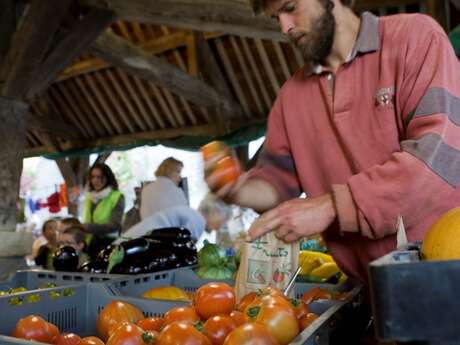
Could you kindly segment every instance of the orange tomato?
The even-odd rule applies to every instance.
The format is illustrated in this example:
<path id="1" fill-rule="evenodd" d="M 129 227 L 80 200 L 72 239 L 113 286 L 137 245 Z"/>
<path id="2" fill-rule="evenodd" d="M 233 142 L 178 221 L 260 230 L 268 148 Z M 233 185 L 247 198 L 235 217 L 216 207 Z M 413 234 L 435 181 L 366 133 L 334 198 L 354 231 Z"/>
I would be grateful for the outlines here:
<path id="1" fill-rule="evenodd" d="M 128 303 L 116 300 L 114 300 L 105 306 L 98 316 L 96 322 L 97 334 L 104 340 L 108 339 L 111 331 L 120 324 L 124 322 L 135 323 L 144 318 L 142 311 L 136 307 Z"/>
<path id="2" fill-rule="evenodd" d="M 91 336 L 83 338 L 82 338 L 78 345 L 105 345 L 103 341 L 97 337 Z"/>
<path id="3" fill-rule="evenodd" d="M 59 331 L 56 326 L 44 320 L 42 317 L 34 315 L 30 315 L 21 319 L 16 323 L 16 326 L 12 333 L 13 337 L 47 343 L 53 343 L 59 335 Z"/>
<path id="4" fill-rule="evenodd" d="M 273 303 L 263 303 L 259 306 L 253 307 L 248 306 L 247 311 L 245 316 L 248 321 L 255 322 L 263 325 L 272 336 L 272 337 L 278 341 L 280 345 L 285 345 L 290 343 L 299 333 L 299 325 L 293 308 L 283 303 L 277 303 L 275 299 Z M 274 296 L 267 296 L 270 297 Z"/>
<path id="5" fill-rule="evenodd" d="M 140 327 L 144 330 L 147 331 L 153 330 L 154 331 L 160 331 L 162 326 L 164 322 L 163 318 L 154 317 L 150 317 L 138 321 L 137 324 Z"/>
<path id="6" fill-rule="evenodd" d="M 302 316 L 299 320 L 299 326 L 301 331 L 302 331 L 309 326 L 312 322 L 318 318 L 318 317 L 316 314 L 312 313 L 307 313 L 306 315 Z"/>
<path id="7" fill-rule="evenodd" d="M 243 312 L 236 310 L 235 310 L 230 313 L 230 316 L 234 321 L 237 327 L 245 323 L 245 318 Z"/>
<path id="8" fill-rule="evenodd" d="M 167 312 L 165 313 L 163 323 L 165 325 L 171 324 L 171 323 L 180 321 L 181 322 L 187 322 L 192 324 L 196 322 L 200 321 L 200 317 L 198 315 L 196 311 L 193 307 L 177 307 L 171 309 Z"/>
<path id="9" fill-rule="evenodd" d="M 241 172 L 239 164 L 236 158 L 229 156 L 225 156 L 217 161 L 212 172 L 213 175 L 216 176 L 217 180 L 215 184 L 215 188 L 219 189 L 228 184 L 236 181 L 239 177 Z"/>
<path id="10" fill-rule="evenodd" d="M 208 160 L 214 156 L 218 154 L 227 155 L 229 154 L 229 149 L 227 145 L 224 142 L 220 141 L 213 141 L 201 147 L 200 150 L 203 156 L 203 160 Z"/>
<path id="11" fill-rule="evenodd" d="M 298 320 L 305 315 L 309 313 L 309 309 L 307 305 L 302 301 L 297 299 L 291 299 L 291 304 L 295 313 L 296 317 Z"/>
<path id="12" fill-rule="evenodd" d="M 317 287 L 314 288 L 308 291 L 303 294 L 301 300 L 307 305 L 311 303 L 312 301 L 320 299 L 332 299 L 332 293 L 326 290 Z"/>
<path id="13" fill-rule="evenodd" d="M 130 323 L 123 323 L 113 330 L 106 344 L 107 345 L 141 345 L 156 344 L 156 339 L 159 334 L 155 331 L 145 331 L 137 325 Z"/>
<path id="14" fill-rule="evenodd" d="M 203 324 L 204 332 L 211 341 L 213 345 L 222 345 L 225 339 L 230 332 L 237 328 L 237 324 L 235 322 L 230 316 L 226 315 L 218 315 L 210 318 Z"/>
<path id="15" fill-rule="evenodd" d="M 195 328 L 192 324 L 185 322 L 175 322 L 166 326 L 159 335 L 154 345 L 212 345 L 210 340 L 204 335 Z"/>
<path id="16" fill-rule="evenodd" d="M 278 343 L 265 328 L 265 327 L 259 324 L 255 323 L 245 323 L 237 328 L 229 334 L 225 340 L 223 345 L 279 345 Z"/>
<path id="17" fill-rule="evenodd" d="M 244 312 L 244 311 L 249 304 L 252 303 L 257 296 L 257 293 L 255 292 L 251 292 L 242 297 L 236 308 L 238 310 L 242 312 Z"/>
<path id="18" fill-rule="evenodd" d="M 54 343 L 56 345 L 78 345 L 80 342 L 81 341 L 81 337 L 78 335 L 74 333 L 65 333 L 67 334 L 62 334 L 57 337 Z"/>
<path id="19" fill-rule="evenodd" d="M 195 297 L 195 304 L 196 312 L 205 320 L 213 316 L 221 314 L 230 314 L 235 306 L 236 298 L 234 288 L 225 283 L 217 282 L 209 283 L 202 286 L 197 290 Z"/>

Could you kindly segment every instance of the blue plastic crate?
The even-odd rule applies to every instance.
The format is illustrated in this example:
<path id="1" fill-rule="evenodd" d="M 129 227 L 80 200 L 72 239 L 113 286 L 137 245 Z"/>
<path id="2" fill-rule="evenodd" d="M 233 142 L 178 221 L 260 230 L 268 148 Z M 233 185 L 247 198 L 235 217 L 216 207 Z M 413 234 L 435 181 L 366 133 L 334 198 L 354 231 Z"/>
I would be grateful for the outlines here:
<path id="1" fill-rule="evenodd" d="M 23 287 L 30 290 L 40 289 L 50 287 L 49 284 L 53 284 L 56 286 L 70 285 L 80 283 L 85 283 L 104 282 L 125 277 L 124 275 L 104 274 L 83 273 L 75 272 L 63 272 L 44 270 L 21 270 L 16 272 L 7 280 L 0 282 L 0 291 L 7 291 L 14 288 Z"/>

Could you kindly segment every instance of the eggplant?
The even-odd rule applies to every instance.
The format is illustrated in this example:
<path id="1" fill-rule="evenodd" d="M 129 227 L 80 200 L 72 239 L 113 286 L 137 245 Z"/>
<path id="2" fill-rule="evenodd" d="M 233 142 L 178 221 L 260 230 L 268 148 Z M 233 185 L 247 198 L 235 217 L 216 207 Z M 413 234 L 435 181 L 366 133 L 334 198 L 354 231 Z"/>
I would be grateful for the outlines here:
<path id="1" fill-rule="evenodd" d="M 178 239 L 185 239 L 189 240 L 192 238 L 191 233 L 188 229 L 175 227 L 170 227 L 168 228 L 163 228 L 152 230 L 148 236 L 149 238 L 158 240 L 163 241 L 170 241 Z"/>
<path id="2" fill-rule="evenodd" d="M 90 262 L 85 262 L 83 265 L 82 264 L 78 270 L 79 272 L 88 273 L 92 273 L 101 274 L 106 273 L 107 265 L 108 264 L 96 261 L 88 261 Z"/>
<path id="3" fill-rule="evenodd" d="M 195 250 L 187 248 L 183 248 L 183 249 L 174 250 L 178 258 L 179 267 L 195 265 L 198 263 L 197 252 L 195 248 Z"/>
<path id="4" fill-rule="evenodd" d="M 61 246 L 53 255 L 53 266 L 56 271 L 64 271 L 73 272 L 77 271 L 78 266 L 79 262 L 79 257 L 77 251 L 73 247 L 69 246 Z"/>
<path id="5" fill-rule="evenodd" d="M 152 272 L 156 272 L 166 270 L 173 269 L 178 267 L 178 259 L 175 253 L 166 249 L 162 249 L 164 250 L 159 250 L 154 253 L 148 257 L 149 261 L 147 265 L 147 272 L 151 273 Z"/>
<path id="6" fill-rule="evenodd" d="M 111 273 L 116 274 L 127 274 L 129 275 L 134 274 L 138 274 L 147 273 L 147 268 L 145 264 L 139 261 L 136 261 L 132 262 L 124 262 L 120 264 L 115 265 Z"/>
<path id="7" fill-rule="evenodd" d="M 107 266 L 109 261 L 109 257 L 112 250 L 117 246 L 112 244 L 101 250 L 94 261 L 100 264 L 104 264 Z"/>

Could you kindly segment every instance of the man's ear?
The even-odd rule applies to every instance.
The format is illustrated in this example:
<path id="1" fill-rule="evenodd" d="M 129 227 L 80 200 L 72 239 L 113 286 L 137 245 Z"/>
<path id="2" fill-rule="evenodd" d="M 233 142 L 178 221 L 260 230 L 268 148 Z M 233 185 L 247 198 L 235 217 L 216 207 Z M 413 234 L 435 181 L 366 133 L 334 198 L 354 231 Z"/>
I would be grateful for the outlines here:
<path id="1" fill-rule="evenodd" d="M 83 242 L 81 242 L 77 244 L 78 247 L 80 251 L 82 251 L 85 245 L 85 243 Z"/>

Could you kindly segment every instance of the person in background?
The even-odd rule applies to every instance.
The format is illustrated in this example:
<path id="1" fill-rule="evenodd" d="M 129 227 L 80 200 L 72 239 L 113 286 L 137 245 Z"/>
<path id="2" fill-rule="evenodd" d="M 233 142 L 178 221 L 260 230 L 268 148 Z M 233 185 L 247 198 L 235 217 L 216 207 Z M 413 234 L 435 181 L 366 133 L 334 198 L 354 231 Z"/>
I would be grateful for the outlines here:
<path id="1" fill-rule="evenodd" d="M 54 251 L 57 249 L 57 226 L 58 224 L 56 220 L 51 219 L 45 222 L 42 227 L 42 235 L 46 242 L 40 246 L 35 257 L 34 257 L 36 265 L 41 266 L 46 269 L 53 269 L 52 259 Z M 39 239 L 35 240 L 38 241 Z"/>
<path id="2" fill-rule="evenodd" d="M 58 238 L 58 242 L 60 246 L 70 246 L 74 248 L 78 254 L 79 258 L 79 266 L 90 260 L 88 256 L 85 251 L 86 244 L 85 239 L 86 233 L 81 225 L 71 225 L 61 233 L 60 233 Z"/>
<path id="3" fill-rule="evenodd" d="M 210 232 L 214 230 L 218 231 L 221 226 L 231 217 L 231 208 L 212 194 L 208 194 L 201 202 L 197 211 L 187 206 L 181 206 L 171 207 L 156 213 L 144 219 L 133 227 L 128 230 L 123 234 L 123 238 L 135 238 L 140 237 L 152 230 L 162 228 L 175 227 L 184 228 L 190 230 L 193 239 L 197 241 L 204 231 Z M 121 239 L 116 242 L 121 242 Z"/>
<path id="4" fill-rule="evenodd" d="M 123 223 L 122 228 L 122 235 L 127 230 L 141 221 L 140 212 L 139 207 L 140 209 L 140 200 L 141 188 L 139 187 L 135 187 L 134 189 L 135 195 L 135 199 L 132 208 L 126 212 Z"/>
<path id="5" fill-rule="evenodd" d="M 88 246 L 88 254 L 94 259 L 98 255 L 99 251 L 103 249 L 119 236 L 121 229 L 122 218 L 124 213 L 125 202 L 123 194 L 118 189 L 118 183 L 112 171 L 109 166 L 103 163 L 96 163 L 90 169 L 88 175 L 88 191 L 85 196 L 83 210 L 83 230 L 87 233 L 86 242 Z"/>
<path id="6" fill-rule="evenodd" d="M 74 226 L 80 226 L 81 224 L 80 220 L 78 218 L 74 217 L 68 217 L 59 221 L 58 228 L 58 236 L 59 238 L 59 234 L 63 233 L 67 228 Z"/>
<path id="7" fill-rule="evenodd" d="M 169 157 L 160 164 L 155 173 L 157 179 L 143 187 L 141 197 L 140 215 L 142 220 L 158 212 L 174 206 L 187 206 L 188 204 L 184 191 L 179 186 L 181 179 L 181 174 L 183 167 L 183 163 L 173 157 Z"/>

